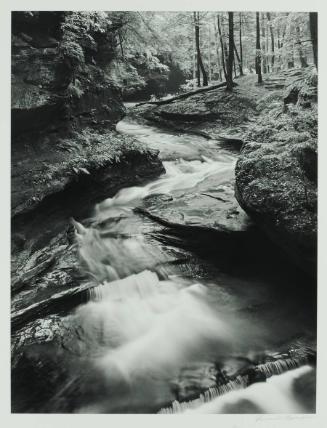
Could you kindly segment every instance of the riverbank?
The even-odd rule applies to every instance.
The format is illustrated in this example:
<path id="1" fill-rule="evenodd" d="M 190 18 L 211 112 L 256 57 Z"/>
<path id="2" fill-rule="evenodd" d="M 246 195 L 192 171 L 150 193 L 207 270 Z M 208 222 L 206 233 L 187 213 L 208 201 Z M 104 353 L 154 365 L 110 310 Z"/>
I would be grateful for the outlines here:
<path id="1" fill-rule="evenodd" d="M 274 242 L 281 247 L 287 257 L 294 263 L 314 276 L 316 268 L 317 202 L 317 75 L 315 69 L 310 68 L 302 70 L 296 69 L 269 76 L 262 85 L 256 85 L 256 76 L 248 76 L 237 79 L 237 85 L 231 94 L 222 88 L 194 94 L 184 98 L 162 103 L 140 105 L 129 113 L 130 120 L 141 120 L 146 124 L 153 123 L 165 129 L 171 128 L 178 132 L 187 132 L 215 140 L 229 148 L 241 152 L 236 167 L 235 194 L 240 205 Z"/>

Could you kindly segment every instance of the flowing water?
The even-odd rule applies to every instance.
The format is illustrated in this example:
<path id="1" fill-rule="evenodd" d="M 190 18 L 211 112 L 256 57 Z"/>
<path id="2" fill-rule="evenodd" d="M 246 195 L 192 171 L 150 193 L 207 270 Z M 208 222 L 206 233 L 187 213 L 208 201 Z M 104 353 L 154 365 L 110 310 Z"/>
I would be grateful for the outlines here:
<path id="1" fill-rule="evenodd" d="M 65 352 L 75 355 L 77 359 L 69 360 L 61 386 L 45 405 L 46 411 L 61 411 L 70 402 L 69 412 L 130 413 L 153 412 L 169 413 L 188 412 L 213 413 L 305 413 L 314 411 L 314 372 L 306 353 L 315 337 L 315 299 L 303 290 L 307 280 L 293 270 L 287 271 L 282 263 L 270 266 L 269 260 L 262 269 L 260 255 L 265 249 L 257 248 L 249 267 L 249 254 L 244 254 L 247 267 L 239 272 L 237 260 L 226 269 L 223 265 L 226 258 L 234 260 L 235 249 L 213 251 L 220 235 L 209 228 L 229 227 L 228 240 L 252 226 L 233 198 L 233 177 L 237 154 L 217 142 L 194 136 L 166 132 L 152 127 L 125 120 L 117 124 L 117 131 L 133 136 L 142 143 L 159 151 L 167 173 L 145 186 L 126 188 L 96 206 L 92 217 L 85 225 L 75 222 L 76 236 L 83 270 L 88 273 L 92 285 L 86 302 L 63 320 L 69 333 L 63 340 Z M 180 246 L 165 236 L 165 227 L 134 208 L 150 208 L 155 214 L 182 225 L 187 233 L 177 240 L 193 240 L 194 248 L 203 247 L 202 256 Z M 262 373 L 261 383 L 250 380 L 254 366 L 256 375 Z M 200 229 L 191 229 L 204 223 L 208 227 L 204 239 Z"/>

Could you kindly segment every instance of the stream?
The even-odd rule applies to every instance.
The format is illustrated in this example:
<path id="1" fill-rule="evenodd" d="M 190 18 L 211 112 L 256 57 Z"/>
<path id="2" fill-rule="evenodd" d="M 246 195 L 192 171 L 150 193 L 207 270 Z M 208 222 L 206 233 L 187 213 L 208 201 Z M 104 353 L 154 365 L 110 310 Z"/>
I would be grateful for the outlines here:
<path id="1" fill-rule="evenodd" d="M 197 136 L 170 132 L 129 120 L 128 116 L 116 125 L 118 132 L 132 136 L 138 141 L 160 152 L 166 173 L 146 185 L 122 189 L 116 195 L 97 204 L 87 222 L 74 222 L 82 269 L 92 279 L 87 301 L 63 319 L 67 333 L 57 359 L 59 388 L 47 399 L 43 412 L 103 413 L 311 413 L 315 411 L 315 378 L 314 355 L 316 322 L 315 315 L 316 299 L 313 282 L 284 258 L 261 233 L 238 205 L 234 197 L 234 169 L 237 158 L 237 151 L 216 141 Z M 54 353 L 50 346 L 48 354 Z"/>

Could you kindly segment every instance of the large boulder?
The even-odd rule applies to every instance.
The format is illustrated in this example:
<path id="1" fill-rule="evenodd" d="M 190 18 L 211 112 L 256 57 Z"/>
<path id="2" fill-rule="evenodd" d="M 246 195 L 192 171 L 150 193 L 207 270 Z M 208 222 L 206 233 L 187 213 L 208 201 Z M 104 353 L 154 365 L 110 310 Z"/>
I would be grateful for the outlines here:
<path id="1" fill-rule="evenodd" d="M 255 143 L 247 144 L 243 150 L 236 166 L 236 198 L 244 210 L 261 225 L 274 242 L 281 246 L 290 257 L 304 269 L 311 271 L 315 268 L 316 256 L 317 212 L 316 173 L 315 169 L 317 152 L 315 142 L 309 141 L 290 148 L 279 142 L 267 145 Z"/>
<path id="2" fill-rule="evenodd" d="M 236 197 L 241 206 L 254 220 L 258 222 L 271 239 L 282 248 L 287 255 L 304 270 L 311 274 L 315 274 L 316 270 L 317 236 L 317 120 L 315 80 L 310 73 L 288 87 L 280 104 L 275 100 L 264 107 L 264 103 L 259 104 L 263 109 L 261 117 L 254 128 L 248 133 L 249 141 L 244 146 L 236 166 L 236 180 L 235 189 Z"/>

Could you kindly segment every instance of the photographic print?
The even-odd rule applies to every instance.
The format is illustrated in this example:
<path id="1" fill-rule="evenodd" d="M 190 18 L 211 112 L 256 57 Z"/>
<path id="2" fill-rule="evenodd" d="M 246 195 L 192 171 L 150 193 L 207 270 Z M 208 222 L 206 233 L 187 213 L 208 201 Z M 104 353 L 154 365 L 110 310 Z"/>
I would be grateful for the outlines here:
<path id="1" fill-rule="evenodd" d="M 141 11 L 18 11 L 11 12 L 11 413 L 126 414 L 314 414 L 316 410 L 317 254 L 318 13 L 314 11 Z"/>

